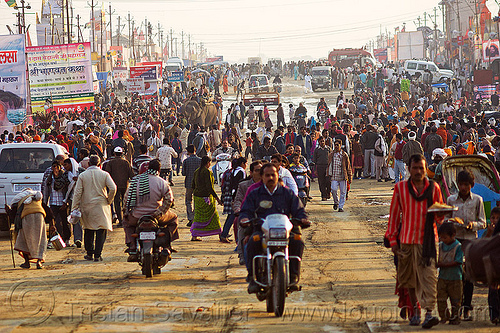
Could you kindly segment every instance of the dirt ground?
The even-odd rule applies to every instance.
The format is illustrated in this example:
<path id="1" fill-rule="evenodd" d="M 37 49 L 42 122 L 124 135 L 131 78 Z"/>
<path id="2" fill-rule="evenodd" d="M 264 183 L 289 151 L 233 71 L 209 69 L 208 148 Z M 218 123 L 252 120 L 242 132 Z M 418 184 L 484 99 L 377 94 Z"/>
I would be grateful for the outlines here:
<path id="1" fill-rule="evenodd" d="M 239 265 L 234 243 L 228 244 L 220 243 L 217 237 L 204 238 L 202 242 L 191 242 L 185 217 L 183 177 L 174 177 L 175 211 L 179 214 L 180 240 L 173 242 L 178 251 L 163 269 L 161 274 L 150 278 L 142 277 L 138 263 L 126 263 L 123 229 L 116 229 L 110 233 L 104 247 L 102 263 L 84 261 L 84 249 L 70 248 L 59 251 L 49 250 L 44 270 L 23 270 L 17 266 L 24 261 L 16 254 L 16 269 L 12 267 L 9 238 L 0 239 L 0 293 L 1 297 L 0 332 L 190 332 L 369 332 L 420 331 L 421 327 L 411 328 L 400 317 L 395 294 L 395 270 L 391 252 L 382 245 L 393 186 L 390 182 L 378 183 L 374 180 L 354 180 L 344 212 L 340 213 L 332 210 L 333 201 L 321 202 L 317 183 L 312 183 L 312 200 L 306 208 L 313 223 L 312 227 L 304 231 L 306 246 L 302 267 L 302 291 L 293 293 L 287 298 L 285 315 L 281 319 L 265 312 L 265 304 L 246 292 L 246 269 Z M 460 326 L 438 325 L 433 330 L 443 332 L 499 332 L 498 328 L 489 324 L 487 312 L 487 290 L 476 288 L 473 301 L 476 307 L 474 322 L 463 322 Z"/>

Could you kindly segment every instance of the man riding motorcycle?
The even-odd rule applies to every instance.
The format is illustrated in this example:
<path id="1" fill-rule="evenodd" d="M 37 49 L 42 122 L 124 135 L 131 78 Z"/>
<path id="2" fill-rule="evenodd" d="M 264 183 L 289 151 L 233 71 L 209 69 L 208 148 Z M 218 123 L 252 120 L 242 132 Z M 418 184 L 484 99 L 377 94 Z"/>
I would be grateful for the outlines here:
<path id="1" fill-rule="evenodd" d="M 128 262 L 137 261 L 138 258 L 135 238 L 132 237 L 136 230 L 137 223 L 140 218 L 145 215 L 152 215 L 158 222 L 159 226 L 166 226 L 170 234 L 170 241 L 179 240 L 177 215 L 169 209 L 173 202 L 174 198 L 170 187 L 167 181 L 158 176 L 161 168 L 161 163 L 157 158 L 149 162 L 148 170 L 145 173 L 138 175 L 132 179 L 125 195 L 126 209 L 123 226 L 125 233 L 125 240 L 128 247 L 127 251 L 129 254 Z M 177 252 L 170 247 L 170 251 Z"/>
<path id="2" fill-rule="evenodd" d="M 327 110 L 328 108 L 327 104 L 324 98 L 325 97 L 321 97 L 319 102 L 318 103 L 317 108 L 317 112 L 321 110 L 322 109 Z"/>
<path id="3" fill-rule="evenodd" d="M 215 150 L 212 155 L 212 161 L 216 161 L 216 157 L 221 154 L 228 154 L 232 156 L 233 158 L 236 153 L 237 153 L 235 149 L 230 146 L 228 140 L 226 139 L 225 138 L 222 142 L 220 147 L 216 149 Z"/>
<path id="4" fill-rule="evenodd" d="M 303 206 L 296 195 L 289 189 L 283 186 L 278 183 L 279 176 L 276 167 L 268 163 L 261 168 L 262 185 L 248 193 L 240 212 L 240 224 L 244 227 L 249 225 L 251 219 L 256 217 L 262 219 L 271 214 L 279 213 L 287 215 L 290 218 L 300 219 L 302 227 L 309 227 L 310 223 L 308 220 Z M 261 240 L 263 236 L 260 226 L 253 231 L 253 235 L 249 238 L 246 249 L 247 253 L 246 264 L 248 272 L 247 280 L 249 281 L 248 292 L 253 293 L 259 292 L 261 287 L 252 280 L 253 273 L 252 266 L 253 258 L 262 252 L 262 245 Z M 298 237 L 290 237 L 289 242 L 289 255 L 302 257 L 304 246 L 304 242 Z M 298 261 L 294 260 L 290 262 L 290 284 L 298 282 L 300 273 L 300 265 Z M 295 225 L 293 232 L 300 235 L 300 229 Z"/>

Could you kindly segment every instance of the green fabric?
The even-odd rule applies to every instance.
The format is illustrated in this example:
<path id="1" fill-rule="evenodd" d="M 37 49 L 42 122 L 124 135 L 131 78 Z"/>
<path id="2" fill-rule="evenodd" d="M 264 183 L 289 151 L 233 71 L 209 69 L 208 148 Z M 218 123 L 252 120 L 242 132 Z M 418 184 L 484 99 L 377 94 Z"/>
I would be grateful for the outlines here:
<path id="1" fill-rule="evenodd" d="M 196 170 L 193 177 L 192 187 L 194 196 L 202 197 L 206 197 L 211 196 L 218 197 L 213 187 L 214 179 L 212 171 L 202 166 Z"/>
<path id="2" fill-rule="evenodd" d="M 216 235 L 221 233 L 221 226 L 219 217 L 218 213 L 216 209 L 216 202 L 214 196 L 206 197 L 202 197 L 194 196 L 194 210 L 195 214 L 193 222 L 191 229 L 192 236 L 197 237 Z"/>

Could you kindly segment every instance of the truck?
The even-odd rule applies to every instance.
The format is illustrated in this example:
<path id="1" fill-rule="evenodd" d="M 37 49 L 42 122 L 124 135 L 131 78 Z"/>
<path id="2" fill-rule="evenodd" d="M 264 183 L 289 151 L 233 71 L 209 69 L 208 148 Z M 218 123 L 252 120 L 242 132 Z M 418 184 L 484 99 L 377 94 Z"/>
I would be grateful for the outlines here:
<path id="1" fill-rule="evenodd" d="M 339 68 L 343 68 L 352 67 L 356 64 L 362 67 L 368 66 L 375 67 L 376 63 L 375 59 L 371 53 L 363 49 L 358 49 L 346 48 L 344 49 L 335 49 L 330 52 L 328 58 L 330 65 Z"/>

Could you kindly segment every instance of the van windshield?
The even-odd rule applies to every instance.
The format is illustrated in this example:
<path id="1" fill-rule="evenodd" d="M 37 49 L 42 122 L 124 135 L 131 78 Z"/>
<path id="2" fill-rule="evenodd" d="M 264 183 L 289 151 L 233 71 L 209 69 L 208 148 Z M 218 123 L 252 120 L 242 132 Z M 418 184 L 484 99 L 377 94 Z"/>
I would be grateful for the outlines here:
<path id="1" fill-rule="evenodd" d="M 54 158 L 54 151 L 50 148 L 4 148 L 0 154 L 0 173 L 42 173 L 49 167 L 50 167 Z"/>
<path id="2" fill-rule="evenodd" d="M 313 70 L 312 73 L 313 76 L 327 76 L 329 75 L 329 71 L 325 69 L 326 70 Z"/>

